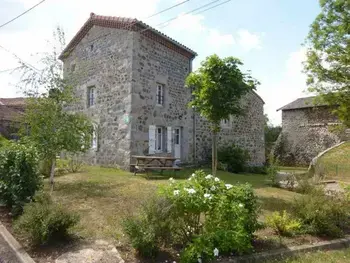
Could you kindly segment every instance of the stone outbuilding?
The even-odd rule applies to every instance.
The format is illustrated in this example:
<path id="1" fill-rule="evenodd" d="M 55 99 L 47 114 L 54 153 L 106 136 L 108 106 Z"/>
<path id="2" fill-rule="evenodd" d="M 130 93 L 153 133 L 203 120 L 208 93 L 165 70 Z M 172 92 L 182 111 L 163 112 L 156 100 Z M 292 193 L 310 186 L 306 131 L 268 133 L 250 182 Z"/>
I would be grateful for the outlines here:
<path id="1" fill-rule="evenodd" d="M 207 157 L 211 142 L 211 137 L 208 122 L 187 105 L 191 98 L 191 90 L 185 87 L 185 79 L 192 70 L 192 62 L 197 53 L 139 20 L 119 17 L 100 16 L 92 13 L 90 17 L 70 42 L 59 57 L 64 63 L 64 75 L 74 88 L 75 95 L 78 99 L 77 103 L 67 110 L 86 113 L 92 120 L 95 127 L 91 148 L 84 158 L 91 164 L 118 166 L 127 169 L 132 161 L 132 155 L 171 155 L 186 163 L 197 162 Z M 237 119 L 233 118 L 223 121 L 219 141 L 222 144 L 234 143 L 248 150 L 251 156 L 251 165 L 260 166 L 265 163 L 264 144 L 264 127 L 263 100 L 253 91 L 241 100 L 246 110 L 245 115 Z"/>
<path id="2" fill-rule="evenodd" d="M 19 97 L 17 98 L 0 98 L 0 135 L 8 139 L 17 139 L 18 135 L 17 134 L 20 126 L 19 119 L 22 116 L 25 109 L 25 99 L 23 98 Z"/>
<path id="3" fill-rule="evenodd" d="M 274 154 L 283 165 L 309 165 L 310 161 L 321 152 L 333 146 L 346 139 L 346 133 L 337 131 L 336 127 L 342 124 L 336 115 L 332 113 L 336 106 L 330 106 L 323 103 L 316 102 L 314 97 L 306 97 L 304 98 L 300 98 L 280 108 L 276 111 L 282 111 L 282 131 L 275 145 Z"/>

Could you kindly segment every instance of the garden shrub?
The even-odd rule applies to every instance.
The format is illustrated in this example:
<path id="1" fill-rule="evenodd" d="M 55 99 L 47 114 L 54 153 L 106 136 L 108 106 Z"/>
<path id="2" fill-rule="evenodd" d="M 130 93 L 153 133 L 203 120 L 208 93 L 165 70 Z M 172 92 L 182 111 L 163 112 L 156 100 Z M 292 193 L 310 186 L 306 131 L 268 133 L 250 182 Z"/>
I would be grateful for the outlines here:
<path id="1" fill-rule="evenodd" d="M 252 249 L 253 234 L 258 227 L 257 217 L 258 215 L 257 199 L 250 185 L 234 185 L 226 184 L 218 178 L 211 175 L 207 175 L 202 171 L 196 171 L 188 180 L 181 182 L 175 182 L 172 178 L 169 185 L 163 189 L 163 194 L 173 205 L 173 211 L 172 215 L 176 222 L 176 226 L 173 230 L 185 248 L 182 254 L 181 262 L 198 262 L 192 260 L 200 258 L 204 263 L 214 257 L 214 250 L 216 249 L 222 253 L 234 252 L 240 254 L 247 252 Z"/>
<path id="2" fill-rule="evenodd" d="M 218 149 L 218 161 L 221 163 L 226 165 L 227 169 L 227 171 L 231 172 L 236 173 L 244 172 L 245 171 L 247 167 L 247 163 L 250 159 L 250 156 L 247 150 L 245 150 L 233 144 L 234 145 L 228 146 L 223 146 Z"/>
<path id="3" fill-rule="evenodd" d="M 38 155 L 34 146 L 29 143 L 24 144 L 20 143 L 10 142 L 5 146 L 0 149 L 0 201 L 8 207 L 12 209 L 13 214 L 16 215 L 21 214 L 24 204 L 30 202 L 35 193 L 42 185 L 42 179 L 39 175 L 38 170 Z"/>
<path id="4" fill-rule="evenodd" d="M 58 204 L 54 203 L 51 199 L 50 195 L 39 192 L 31 203 L 25 205 L 23 214 L 16 220 L 14 225 L 15 231 L 21 234 L 29 240 L 30 240 L 31 244 L 35 246 L 64 240 L 69 237 L 71 228 L 78 224 L 79 220 L 79 216 L 66 210 Z"/>
<path id="5" fill-rule="evenodd" d="M 300 231 L 302 226 L 301 221 L 297 219 L 295 219 L 288 213 L 284 210 L 283 212 L 279 212 L 277 211 L 272 213 L 271 215 L 267 216 L 266 221 L 267 226 L 271 227 L 275 232 L 277 234 L 281 236 L 292 236 L 299 232 Z"/>
<path id="6" fill-rule="evenodd" d="M 323 235 L 333 237 L 340 237 L 344 235 L 344 229 L 349 228 L 350 224 L 350 212 L 348 200 L 340 193 L 333 193 L 327 196 L 323 189 L 316 188 L 310 193 L 302 196 L 295 200 L 293 206 L 293 210 L 296 217 L 300 219 L 306 230 L 308 232 L 312 234 Z"/>
<path id="7" fill-rule="evenodd" d="M 155 257 L 161 246 L 166 243 L 171 243 L 171 229 L 173 220 L 172 213 L 172 206 L 165 198 L 154 198 L 143 204 L 139 215 L 126 218 L 123 222 L 124 233 L 129 237 L 133 247 L 137 250 L 140 255 L 144 257 Z"/>
<path id="8" fill-rule="evenodd" d="M 272 186 L 277 187 L 279 186 L 278 174 L 279 168 L 279 162 L 277 158 L 276 160 L 272 154 L 271 155 L 269 159 L 269 163 L 267 169 L 267 174 L 269 179 Z"/>

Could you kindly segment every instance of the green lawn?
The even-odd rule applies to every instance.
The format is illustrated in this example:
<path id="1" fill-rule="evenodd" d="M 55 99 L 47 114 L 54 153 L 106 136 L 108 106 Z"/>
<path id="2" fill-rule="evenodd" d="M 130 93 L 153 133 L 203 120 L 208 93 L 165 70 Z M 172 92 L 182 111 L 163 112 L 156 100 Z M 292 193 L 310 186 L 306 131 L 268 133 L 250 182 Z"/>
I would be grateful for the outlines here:
<path id="1" fill-rule="evenodd" d="M 346 182 L 350 182 L 350 142 L 347 142 L 335 148 L 328 152 L 319 159 L 318 164 L 320 168 L 318 169 L 322 169 L 328 178 L 342 181 Z"/>
<path id="2" fill-rule="evenodd" d="M 121 222 L 124 217 L 136 213 L 141 204 L 155 194 L 160 185 L 168 183 L 167 178 L 173 175 L 169 173 L 163 176 L 155 175 L 150 177 L 155 179 L 146 179 L 140 175 L 135 176 L 131 173 L 119 170 L 109 168 L 91 167 L 86 167 L 83 172 L 64 175 L 56 178 L 55 190 L 52 196 L 65 207 L 80 214 L 81 221 L 77 231 L 80 235 L 86 238 L 118 239 L 123 241 L 123 235 L 121 227 Z M 259 174 L 234 174 L 222 171 L 218 171 L 217 176 L 228 183 L 251 183 L 256 190 L 256 194 L 260 197 L 262 211 L 261 215 L 262 219 L 266 214 L 276 210 L 289 209 L 290 203 L 297 194 L 286 190 L 269 187 L 266 182 L 266 176 Z M 187 169 L 178 173 L 176 178 L 185 178 L 192 174 L 195 169 Z M 46 183 L 46 189 L 48 190 L 48 184 Z M 210 173 L 210 169 L 205 171 Z"/>
<path id="3" fill-rule="evenodd" d="M 276 261 L 270 261 L 270 263 L 276 262 L 283 263 L 346 263 L 350 262 L 350 249 L 343 249 L 345 250 L 329 251 L 322 251 L 303 254 L 301 254 L 298 256 L 292 259 L 288 259 L 281 262 L 280 260 Z"/>

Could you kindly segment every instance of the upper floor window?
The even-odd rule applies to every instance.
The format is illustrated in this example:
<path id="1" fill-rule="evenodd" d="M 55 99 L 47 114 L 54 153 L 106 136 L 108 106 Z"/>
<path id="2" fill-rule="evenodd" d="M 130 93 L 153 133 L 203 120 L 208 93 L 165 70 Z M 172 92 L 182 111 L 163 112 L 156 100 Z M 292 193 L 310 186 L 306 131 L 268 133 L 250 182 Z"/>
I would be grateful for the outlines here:
<path id="1" fill-rule="evenodd" d="M 71 67 L 71 72 L 74 72 L 76 68 L 76 64 L 72 64 Z"/>
<path id="2" fill-rule="evenodd" d="M 164 85 L 158 83 L 157 86 L 156 97 L 156 101 L 157 105 L 163 105 L 164 103 Z"/>
<path id="3" fill-rule="evenodd" d="M 95 86 L 90 86 L 92 87 L 88 87 L 88 92 L 87 90 L 88 98 L 88 107 L 90 107 L 94 105 L 95 105 L 95 103 L 96 91 Z"/>

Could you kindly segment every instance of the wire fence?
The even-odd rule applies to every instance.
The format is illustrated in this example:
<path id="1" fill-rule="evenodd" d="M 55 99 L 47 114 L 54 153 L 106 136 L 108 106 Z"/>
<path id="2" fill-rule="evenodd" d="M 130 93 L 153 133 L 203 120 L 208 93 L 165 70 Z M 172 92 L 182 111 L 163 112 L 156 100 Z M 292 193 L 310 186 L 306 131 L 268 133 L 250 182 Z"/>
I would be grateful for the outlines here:
<path id="1" fill-rule="evenodd" d="M 337 180 L 343 180 L 350 181 L 350 162 L 349 164 L 345 164 L 341 163 L 343 164 L 322 164 L 317 167 L 316 170 L 319 174 L 323 175 L 327 178 L 331 178 Z"/>

